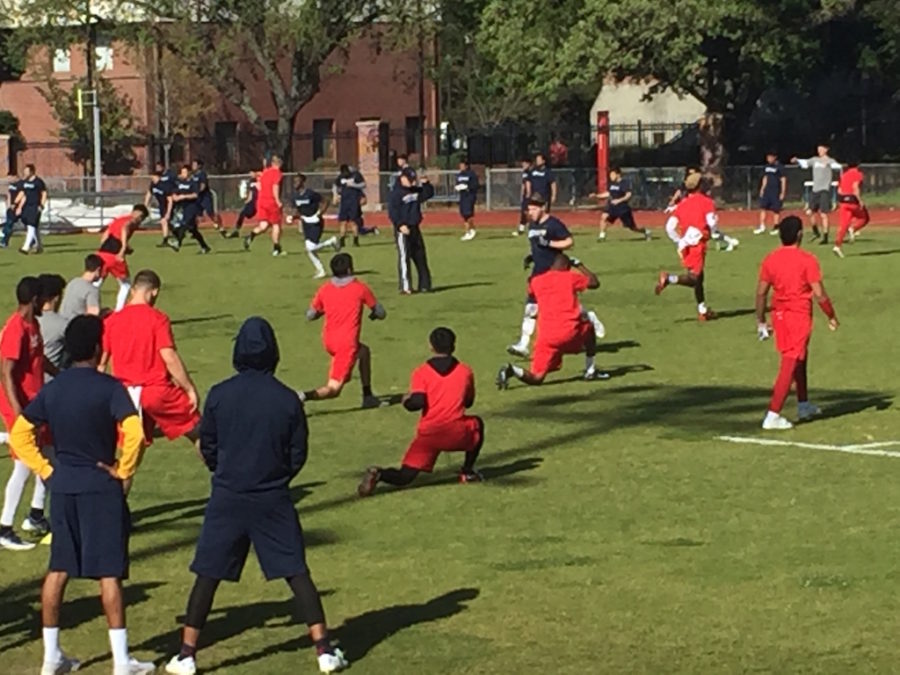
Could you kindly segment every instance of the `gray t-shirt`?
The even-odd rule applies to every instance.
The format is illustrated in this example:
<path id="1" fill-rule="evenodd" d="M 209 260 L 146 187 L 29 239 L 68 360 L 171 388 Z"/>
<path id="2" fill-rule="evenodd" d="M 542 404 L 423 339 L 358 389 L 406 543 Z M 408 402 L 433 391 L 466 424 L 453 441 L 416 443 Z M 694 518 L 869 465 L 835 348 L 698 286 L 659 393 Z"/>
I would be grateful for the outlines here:
<path id="1" fill-rule="evenodd" d="M 64 336 L 68 321 L 56 312 L 44 311 L 38 320 L 44 345 L 44 356 L 57 368 L 61 367 L 64 356 Z M 50 376 L 45 376 L 45 380 L 49 382 Z"/>
<path id="2" fill-rule="evenodd" d="M 802 168 L 810 168 L 812 171 L 812 177 L 813 183 L 812 192 L 830 191 L 833 175 L 833 169 L 840 169 L 840 165 L 831 158 L 827 156 L 823 157 L 816 156 L 799 162 Z"/>
<path id="3" fill-rule="evenodd" d="M 100 290 L 90 282 L 80 277 L 76 277 L 67 284 L 59 314 L 68 321 L 76 317 L 87 313 L 87 307 L 100 308 Z"/>

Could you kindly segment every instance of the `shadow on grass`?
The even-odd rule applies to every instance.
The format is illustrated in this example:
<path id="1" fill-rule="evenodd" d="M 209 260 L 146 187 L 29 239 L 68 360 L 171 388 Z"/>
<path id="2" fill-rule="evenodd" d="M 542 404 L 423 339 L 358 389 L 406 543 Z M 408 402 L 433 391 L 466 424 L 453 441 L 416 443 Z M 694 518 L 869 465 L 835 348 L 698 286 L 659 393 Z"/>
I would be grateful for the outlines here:
<path id="1" fill-rule="evenodd" d="M 622 350 L 641 347 L 641 343 L 634 340 L 621 340 L 621 341 L 605 343 L 603 342 L 598 342 L 597 347 L 597 353 L 617 353 Z"/>
<path id="2" fill-rule="evenodd" d="M 308 417 L 318 417 L 339 414 L 348 414 L 356 412 L 368 412 L 372 410 L 377 410 L 377 408 L 372 408 L 368 409 L 357 406 L 349 408 L 344 408 L 328 410 L 315 410 L 308 401 L 305 405 L 305 410 Z M 403 394 L 392 394 L 388 395 L 382 395 L 376 396 L 380 403 L 380 408 L 390 407 L 402 404 Z"/>
<path id="3" fill-rule="evenodd" d="M 470 288 L 479 287 L 493 286 L 495 282 L 468 282 L 466 283 L 451 284 L 435 287 L 429 292 L 434 293 L 442 293 L 448 291 Z"/>
<path id="4" fill-rule="evenodd" d="M 891 249 L 887 250 L 868 251 L 857 254 L 860 256 L 888 256 L 896 254 L 900 254 L 900 249 Z"/>
<path id="5" fill-rule="evenodd" d="M 232 314 L 216 314 L 218 315 L 213 315 L 180 319 L 175 319 L 170 322 L 172 326 L 191 324 L 202 323 L 234 318 Z"/>
<path id="6" fill-rule="evenodd" d="M 598 370 L 609 373 L 609 380 L 623 377 L 632 374 L 654 371 L 653 365 L 645 364 L 632 364 L 621 366 L 605 367 L 602 363 L 598 365 Z M 547 381 L 538 386 L 542 389 L 555 386 L 577 382 L 583 382 L 587 385 L 596 386 L 602 386 L 607 380 L 599 380 L 585 381 L 583 376 L 578 375 L 566 378 Z"/>
<path id="7" fill-rule="evenodd" d="M 716 311 L 716 318 L 714 321 L 719 320 L 726 320 L 730 318 L 738 318 L 755 314 L 755 309 L 743 309 Z M 684 323 L 699 322 L 696 318 L 686 318 L 677 319 L 674 323 Z"/>

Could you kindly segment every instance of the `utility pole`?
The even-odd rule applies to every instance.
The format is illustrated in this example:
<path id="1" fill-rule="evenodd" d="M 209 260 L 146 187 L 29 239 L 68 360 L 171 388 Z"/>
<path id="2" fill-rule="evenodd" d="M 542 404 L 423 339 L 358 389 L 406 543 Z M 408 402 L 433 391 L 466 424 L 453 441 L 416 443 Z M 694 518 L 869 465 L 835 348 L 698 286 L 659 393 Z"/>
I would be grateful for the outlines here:
<path id="1" fill-rule="evenodd" d="M 84 101 L 79 93 L 79 119 L 83 114 L 83 104 L 92 105 L 91 129 L 93 138 L 93 155 L 94 191 L 101 192 L 102 174 L 101 145 L 100 134 L 100 111 L 97 93 L 98 90 L 94 82 L 94 75 L 97 38 L 96 27 L 91 7 L 91 0 L 85 0 L 85 18 L 87 30 L 86 77 L 86 89 L 84 94 L 90 97 L 88 101 Z"/>

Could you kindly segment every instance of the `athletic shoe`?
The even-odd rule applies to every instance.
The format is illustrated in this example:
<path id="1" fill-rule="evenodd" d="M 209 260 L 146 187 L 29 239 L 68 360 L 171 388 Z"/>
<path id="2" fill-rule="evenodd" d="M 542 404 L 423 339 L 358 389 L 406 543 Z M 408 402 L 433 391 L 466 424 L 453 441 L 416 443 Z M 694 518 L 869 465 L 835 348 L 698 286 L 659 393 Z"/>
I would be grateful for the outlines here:
<path id="1" fill-rule="evenodd" d="M 761 225 L 759 226 L 753 230 L 753 234 L 756 235 L 763 234 L 767 231 L 765 225 Z"/>
<path id="2" fill-rule="evenodd" d="M 601 243 L 606 241 L 606 234 L 604 233 L 602 233 L 598 235 L 597 241 Z"/>
<path id="3" fill-rule="evenodd" d="M 821 237 L 821 233 L 818 226 L 813 224 L 812 229 L 812 235 L 814 240 L 816 240 L 820 238 Z"/>
<path id="4" fill-rule="evenodd" d="M 356 235 L 354 236 L 353 237 L 353 246 L 355 247 L 359 247 L 360 243 L 359 242 L 359 237 L 360 236 Z"/>
<path id="5" fill-rule="evenodd" d="M 798 421 L 806 421 L 821 414 L 821 409 L 817 406 L 808 402 L 798 402 Z"/>
<path id="6" fill-rule="evenodd" d="M 215 228 L 218 233 L 223 239 L 227 239 L 230 237 L 230 233 L 223 228 L 219 227 L 218 227 L 216 228 Z"/>
<path id="7" fill-rule="evenodd" d="M 240 237 L 240 231 L 236 229 L 233 230 L 227 234 L 226 238 L 229 239 L 236 239 Z"/>
<path id="8" fill-rule="evenodd" d="M 156 668 L 155 664 L 151 662 L 142 662 L 132 657 L 127 664 L 114 664 L 113 675 L 142 675 L 154 672 Z"/>
<path id="9" fill-rule="evenodd" d="M 655 287 L 654 291 L 656 295 L 660 295 L 665 288 L 669 285 L 668 277 L 668 273 L 664 271 L 660 271 L 658 278 L 658 281 Z"/>
<path id="10" fill-rule="evenodd" d="M 600 340 L 604 339 L 606 335 L 605 325 L 597 318 L 593 318 L 589 317 L 594 329 L 596 338 Z"/>
<path id="11" fill-rule="evenodd" d="M 80 661 L 76 659 L 68 657 L 64 654 L 60 653 L 60 659 L 55 663 L 50 663 L 44 662 L 41 669 L 41 675 L 62 675 L 73 672 L 78 671 L 81 665 Z"/>
<path id="12" fill-rule="evenodd" d="M 206 255 L 212 253 L 212 249 L 207 247 L 206 248 L 202 248 L 198 251 L 198 255 Z"/>
<path id="13" fill-rule="evenodd" d="M 702 322 L 710 321 L 718 319 L 718 315 L 712 310 L 707 310 L 707 313 L 698 313 L 698 320 Z"/>
<path id="14" fill-rule="evenodd" d="M 519 357 L 524 358 L 529 358 L 529 351 L 527 347 L 523 347 L 517 344 L 513 344 L 508 346 L 506 350 L 508 354 Z"/>
<path id="15" fill-rule="evenodd" d="M 793 428 L 793 424 L 788 420 L 779 414 L 774 413 L 770 411 L 767 414 L 762 424 L 762 428 L 765 430 L 788 430 Z"/>
<path id="16" fill-rule="evenodd" d="M 833 252 L 838 258 L 842 259 L 845 257 L 843 252 L 840 246 L 834 246 L 832 250 Z"/>
<path id="17" fill-rule="evenodd" d="M 644 237 L 646 241 L 650 241 L 652 240 L 652 236 L 651 232 L 649 228 L 645 228 L 644 233 Z"/>
<path id="18" fill-rule="evenodd" d="M 611 377 L 609 373 L 604 371 L 600 371 L 593 368 L 585 371 L 583 378 L 586 381 L 598 381 L 607 380 Z"/>
<path id="19" fill-rule="evenodd" d="M 179 240 L 172 238 L 166 239 L 166 246 L 167 246 L 176 252 L 179 252 L 181 248 L 181 244 L 177 241 Z"/>
<path id="20" fill-rule="evenodd" d="M 9 245 L 8 242 L 4 241 L 0 241 L 0 248 L 4 249 L 8 248 Z"/>
<path id="21" fill-rule="evenodd" d="M 27 532 L 32 532 L 41 537 L 50 531 L 50 525 L 47 519 L 43 517 L 37 519 L 33 519 L 29 516 L 22 522 L 22 529 Z"/>
<path id="22" fill-rule="evenodd" d="M 410 290 L 401 290 L 400 293 L 403 296 L 410 296 L 412 295 L 412 291 Z"/>
<path id="23" fill-rule="evenodd" d="M 367 468 L 366 472 L 357 489 L 358 496 L 363 498 L 371 496 L 375 492 L 377 484 L 381 471 L 379 467 L 373 466 Z"/>
<path id="24" fill-rule="evenodd" d="M 320 672 L 323 673 L 332 673 L 339 672 L 349 667 L 349 662 L 345 657 L 342 651 L 338 648 L 334 648 L 332 652 L 319 654 L 317 658 Z"/>
<path id="25" fill-rule="evenodd" d="M 855 229 L 851 227 L 848 230 L 849 239 L 850 243 L 854 243 L 856 239 L 857 235 Z"/>
<path id="26" fill-rule="evenodd" d="M 311 277 L 315 280 L 319 280 L 324 278 L 328 275 L 326 273 L 324 270 L 317 272 Z"/>
<path id="27" fill-rule="evenodd" d="M 18 249 L 18 252 L 23 255 L 29 255 L 29 251 L 26 249 Z"/>
<path id="28" fill-rule="evenodd" d="M 22 540 L 14 531 L 10 530 L 9 532 L 1 536 L 0 537 L 0 547 L 13 551 L 27 551 L 35 548 L 36 544 Z"/>
<path id="29" fill-rule="evenodd" d="M 724 252 L 731 252 L 735 250 L 739 245 L 739 240 L 735 238 L 726 236 L 724 239 L 727 245 Z"/>
<path id="30" fill-rule="evenodd" d="M 829 243 L 828 240 L 828 233 L 826 232 L 827 233 L 823 233 L 822 238 L 819 243 L 821 244 L 819 245 L 826 245 Z"/>
<path id="31" fill-rule="evenodd" d="M 340 252 L 342 249 L 342 244 L 340 240 L 341 239 L 335 238 L 334 242 L 332 246 L 335 252 Z"/>
<path id="32" fill-rule="evenodd" d="M 165 672 L 171 675 L 195 675 L 196 671 L 196 663 L 194 657 L 181 658 L 179 655 L 175 655 L 167 664 L 165 668 Z"/>
<path id="33" fill-rule="evenodd" d="M 163 238 L 156 246 L 156 248 L 165 248 L 169 246 L 168 242 L 168 238 Z"/>
<path id="34" fill-rule="evenodd" d="M 481 473 L 476 470 L 472 470 L 468 471 L 464 470 L 460 470 L 458 477 L 458 481 L 462 484 L 484 482 L 484 478 Z"/>
<path id="35" fill-rule="evenodd" d="M 499 371 L 496 380 L 496 384 L 499 390 L 508 390 L 509 380 L 512 375 L 512 368 L 511 364 L 505 364 Z"/>
<path id="36" fill-rule="evenodd" d="M 371 409 L 383 407 L 387 404 L 375 396 L 364 396 L 362 400 L 361 409 Z"/>
<path id="37" fill-rule="evenodd" d="M 775 236 L 779 235 L 780 231 L 778 227 L 774 227 L 769 231 L 769 235 L 771 236 Z"/>
<path id="38" fill-rule="evenodd" d="M 251 243 L 252 241 L 252 237 L 248 235 L 243 238 L 243 246 L 246 251 L 250 250 Z"/>
<path id="39" fill-rule="evenodd" d="M 470 241 L 475 238 L 476 234 L 476 230 L 469 230 L 461 237 L 461 241 Z"/>

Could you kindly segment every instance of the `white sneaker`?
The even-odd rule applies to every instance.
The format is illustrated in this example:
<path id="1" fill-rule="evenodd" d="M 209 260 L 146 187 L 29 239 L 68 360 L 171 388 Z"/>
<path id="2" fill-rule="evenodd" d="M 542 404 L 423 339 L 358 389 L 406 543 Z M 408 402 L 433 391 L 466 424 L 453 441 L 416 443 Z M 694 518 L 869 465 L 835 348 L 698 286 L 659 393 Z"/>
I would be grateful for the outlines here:
<path id="1" fill-rule="evenodd" d="M 340 649 L 335 648 L 332 653 L 324 653 L 317 656 L 320 673 L 333 673 L 341 671 L 349 667 L 349 662 L 345 657 L 343 653 Z"/>
<path id="2" fill-rule="evenodd" d="M 165 672 L 171 675 L 195 675 L 196 671 L 196 663 L 194 657 L 180 658 L 179 655 L 175 655 L 167 664 L 165 668 Z"/>
<path id="3" fill-rule="evenodd" d="M 69 657 L 61 653 L 59 660 L 55 663 L 49 663 L 45 662 L 42 666 L 41 671 L 41 675 L 65 675 L 63 674 L 74 672 L 79 670 L 81 663 L 79 660 Z"/>
<path id="4" fill-rule="evenodd" d="M 528 358 L 529 354 L 529 351 L 527 347 L 523 347 L 517 344 L 507 346 L 507 353 L 516 356 L 523 358 Z"/>
<path id="5" fill-rule="evenodd" d="M 834 246 L 832 250 L 833 252 L 838 258 L 842 259 L 845 257 L 843 252 L 840 246 Z"/>
<path id="6" fill-rule="evenodd" d="M 773 227 L 769 232 L 770 236 L 775 236 L 780 234 L 780 231 L 778 227 Z"/>
<path id="7" fill-rule="evenodd" d="M 769 411 L 766 416 L 762 424 L 762 428 L 765 430 L 788 430 L 793 428 L 793 424 L 788 420 L 779 414 Z"/>
<path id="8" fill-rule="evenodd" d="M 727 245 L 725 252 L 731 252 L 735 250 L 739 245 L 739 240 L 735 238 L 729 237 L 725 237 L 725 241 Z"/>
<path id="9" fill-rule="evenodd" d="M 320 271 L 315 274 L 311 277 L 315 280 L 319 280 L 325 278 L 327 275 L 325 271 L 323 270 L 324 271 Z"/>
<path id="10" fill-rule="evenodd" d="M 583 378 L 586 381 L 601 381 L 610 379 L 610 373 L 603 371 L 599 371 L 594 368 L 585 371 Z"/>
<path id="11" fill-rule="evenodd" d="M 132 657 L 127 664 L 120 664 L 114 665 L 113 671 L 113 675 L 143 675 L 154 672 L 156 668 L 155 664 L 151 662 L 142 662 Z"/>
<path id="12" fill-rule="evenodd" d="M 606 240 L 606 233 L 600 233 L 598 236 L 597 241 L 600 242 L 605 242 Z"/>
<path id="13" fill-rule="evenodd" d="M 594 328 L 596 338 L 601 339 L 605 338 L 606 332 L 604 324 L 597 318 L 595 319 L 591 319 L 591 322 Z"/>
<path id="14" fill-rule="evenodd" d="M 756 235 L 763 234 L 767 231 L 765 225 L 761 225 L 759 226 L 753 230 L 753 234 Z"/>
<path id="15" fill-rule="evenodd" d="M 474 239 L 476 235 L 476 231 L 474 230 L 469 230 L 461 237 L 461 241 L 470 241 Z"/>
<path id="16" fill-rule="evenodd" d="M 7 535 L 0 537 L 0 547 L 13 551 L 28 551 L 35 548 L 36 544 L 22 540 L 14 531 L 10 531 Z"/>
<path id="17" fill-rule="evenodd" d="M 808 402 L 802 402 L 798 404 L 798 420 L 803 421 L 808 420 L 821 414 L 821 409 L 817 406 Z"/>

